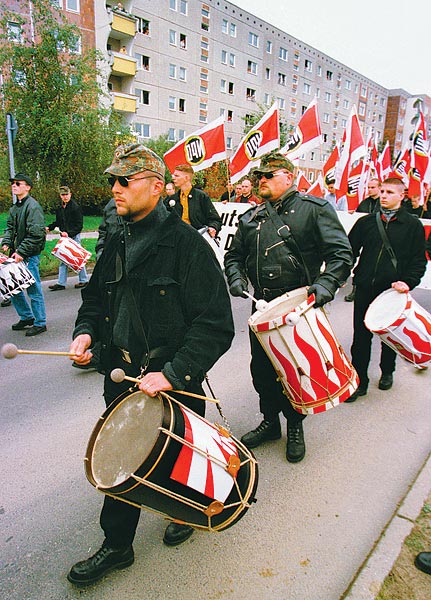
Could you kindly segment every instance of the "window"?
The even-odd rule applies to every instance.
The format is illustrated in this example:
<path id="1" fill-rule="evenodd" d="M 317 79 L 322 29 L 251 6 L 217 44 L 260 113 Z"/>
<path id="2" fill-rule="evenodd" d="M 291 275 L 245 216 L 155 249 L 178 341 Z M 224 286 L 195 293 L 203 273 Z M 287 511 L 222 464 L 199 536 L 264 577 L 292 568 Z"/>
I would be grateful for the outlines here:
<path id="1" fill-rule="evenodd" d="M 183 113 L 186 112 L 186 103 L 185 99 L 181 98 L 179 98 L 178 103 L 178 111 Z"/>
<path id="2" fill-rule="evenodd" d="M 79 4 L 79 0 L 66 0 L 66 10 L 74 12 L 79 12 L 80 8 Z"/>
<path id="3" fill-rule="evenodd" d="M 176 98 L 172 96 L 169 96 L 169 99 L 168 104 L 169 110 L 175 111 L 176 109 Z"/>
<path id="4" fill-rule="evenodd" d="M 187 0 L 180 0 L 179 3 L 179 12 L 184 15 L 187 15 L 188 11 L 188 4 Z"/>
<path id="5" fill-rule="evenodd" d="M 278 84 L 285 86 L 286 84 L 286 75 L 284 73 L 280 73 L 279 71 L 278 76 Z"/>
<path id="6" fill-rule="evenodd" d="M 271 100 L 270 95 L 269 93 L 265 93 L 264 96 L 264 103 L 266 106 L 270 106 Z"/>
<path id="7" fill-rule="evenodd" d="M 209 7 L 207 5 L 203 5 L 201 10 L 201 14 L 202 16 L 207 18 L 207 20 L 210 16 Z"/>
<path id="8" fill-rule="evenodd" d="M 360 116 L 364 116 L 366 108 L 364 103 L 360 102 L 358 108 L 358 112 Z"/>
<path id="9" fill-rule="evenodd" d="M 318 76 L 322 76 L 322 67 L 319 65 L 317 68 L 317 74 Z"/>
<path id="10" fill-rule="evenodd" d="M 229 150 L 233 148 L 233 144 L 232 137 L 227 137 L 226 140 L 226 146 Z"/>
<path id="11" fill-rule="evenodd" d="M 179 67 L 179 73 L 178 77 L 180 81 L 186 81 L 187 79 L 187 69 L 184 67 Z"/>
<path id="12" fill-rule="evenodd" d="M 187 48 L 187 38 L 186 34 L 180 33 L 180 48 L 185 49 Z"/>
<path id="13" fill-rule="evenodd" d="M 229 24 L 228 20 L 224 19 L 222 21 L 222 33 L 227 34 L 228 34 L 229 28 Z"/>
<path id="14" fill-rule="evenodd" d="M 8 22 L 7 27 L 8 40 L 11 41 L 21 43 L 23 42 L 22 30 L 20 25 L 17 23 L 12 22 Z"/>
<path id="15" fill-rule="evenodd" d="M 149 124 L 141 123 L 135 123 L 134 125 L 134 129 L 138 136 L 142 137 L 143 138 L 147 138 L 147 139 L 151 137 L 151 133 L 150 126 Z"/>
<path id="16" fill-rule="evenodd" d="M 385 106 L 385 98 L 381 97 L 380 100 L 380 106 L 383 107 Z"/>
<path id="17" fill-rule="evenodd" d="M 266 43 L 266 52 L 270 54 L 272 53 L 272 49 L 273 45 L 272 41 L 268 40 Z"/>
<path id="18" fill-rule="evenodd" d="M 253 61 L 249 60 L 247 64 L 247 73 L 255 75 L 257 75 L 257 63 L 256 63 Z"/>
<path id="19" fill-rule="evenodd" d="M 138 102 L 143 105 L 149 105 L 150 103 L 150 95 L 149 91 L 141 89 L 136 91 L 136 95 L 138 99 Z"/>
<path id="20" fill-rule="evenodd" d="M 169 8 L 172 10 L 176 11 L 177 9 L 177 7 L 176 0 L 169 0 Z"/>
<path id="21" fill-rule="evenodd" d="M 179 129 L 178 134 L 178 139 L 181 140 L 185 138 L 185 130 L 181 129 Z"/>
<path id="22" fill-rule="evenodd" d="M 303 84 L 303 90 L 304 94 L 310 95 L 311 93 L 311 85 L 305 82 Z"/>
<path id="23" fill-rule="evenodd" d="M 328 135 L 327 133 L 323 133 L 322 136 L 323 141 L 325 144 L 328 140 Z"/>
<path id="24" fill-rule="evenodd" d="M 224 117 L 226 113 L 226 109 L 225 108 L 221 108 L 220 111 L 220 116 Z"/>
<path id="25" fill-rule="evenodd" d="M 327 124 L 330 122 L 330 114 L 328 113 L 324 113 L 323 116 L 323 122 Z"/>
<path id="26" fill-rule="evenodd" d="M 309 72 L 312 72 L 312 63 L 309 59 L 305 59 L 305 70 Z"/>
<path id="27" fill-rule="evenodd" d="M 344 109 L 348 109 L 349 107 L 349 100 L 345 99 L 343 101 L 343 107 Z"/>
<path id="28" fill-rule="evenodd" d="M 367 87 L 363 85 L 361 87 L 361 95 L 362 97 L 366 97 L 367 95 Z"/>
<path id="29" fill-rule="evenodd" d="M 169 44 L 172 45 L 177 45 L 177 33 L 176 31 L 171 29 L 170 31 L 169 29 Z"/>
<path id="30" fill-rule="evenodd" d="M 379 123 L 382 123 L 383 121 L 383 116 L 384 115 L 380 114 L 379 113 L 378 118 Z"/>
<path id="31" fill-rule="evenodd" d="M 235 67 L 235 55 L 232 53 L 230 53 L 229 56 L 229 64 L 231 67 Z"/>
<path id="32" fill-rule="evenodd" d="M 140 17 L 138 17 L 136 21 L 136 24 L 137 32 L 141 33 L 145 35 L 149 35 L 150 33 L 150 22 L 147 20 Z"/>
<path id="33" fill-rule="evenodd" d="M 233 120 L 233 112 L 232 110 L 228 110 L 227 113 L 227 120 L 228 122 L 232 122 Z"/>
<path id="34" fill-rule="evenodd" d="M 207 114 L 201 113 L 200 112 L 199 118 L 199 122 L 203 123 L 207 123 Z"/>
<path id="35" fill-rule="evenodd" d="M 236 24 L 232 23 L 230 25 L 230 36 L 236 38 L 237 34 L 237 28 Z"/>
<path id="36" fill-rule="evenodd" d="M 75 54 L 81 54 L 82 48 L 82 44 L 81 37 L 79 36 L 75 36 L 75 38 L 74 42 L 70 41 L 69 49 L 70 53 Z"/>
<path id="37" fill-rule="evenodd" d="M 168 140 L 173 142 L 176 141 L 175 130 L 174 128 L 169 128 L 168 131 Z"/>
<path id="38" fill-rule="evenodd" d="M 15 83 L 21 86 L 25 86 L 26 82 L 26 75 L 24 71 L 19 70 L 15 71 L 14 71 L 12 76 Z"/>
<path id="39" fill-rule="evenodd" d="M 220 90 L 222 93 L 226 93 L 227 89 L 227 81 L 223 79 L 220 82 Z"/>
<path id="40" fill-rule="evenodd" d="M 280 97 L 278 97 L 278 101 L 279 109 L 281 110 L 285 110 L 285 99 Z"/>
<path id="41" fill-rule="evenodd" d="M 266 68 L 265 71 L 265 76 L 266 80 L 270 80 L 271 78 L 271 72 L 270 68 Z"/>
<path id="42" fill-rule="evenodd" d="M 206 111 L 207 109 L 207 103 L 204 99 L 204 101 L 201 101 L 199 105 L 199 109 L 202 111 Z"/>
<path id="43" fill-rule="evenodd" d="M 135 57 L 137 61 L 137 65 L 138 69 L 140 69 L 148 71 L 150 70 L 150 57 L 143 55 L 139 54 L 135 54 Z"/>
<path id="44" fill-rule="evenodd" d="M 279 54 L 279 58 L 284 61 L 287 61 L 288 59 L 288 52 L 286 48 L 280 47 Z"/>
<path id="45" fill-rule="evenodd" d="M 332 94 L 329 92 L 325 92 L 325 101 L 329 103 L 331 103 L 332 99 Z"/>
<path id="46" fill-rule="evenodd" d="M 228 55 L 227 51 L 223 50 L 222 49 L 221 56 L 221 60 L 222 64 L 227 64 Z"/>
<path id="47" fill-rule="evenodd" d="M 231 96 L 232 95 L 234 94 L 234 84 L 233 82 L 229 82 L 228 87 L 228 92 Z"/>
<path id="48" fill-rule="evenodd" d="M 343 119 L 345 118 L 341 119 L 341 125 L 343 129 L 345 129 L 347 125 L 347 119 Z"/>
<path id="49" fill-rule="evenodd" d="M 251 45 L 257 48 L 259 47 L 259 36 L 256 34 L 252 32 L 249 32 L 248 38 L 248 42 L 250 46 Z"/>
<path id="50" fill-rule="evenodd" d="M 295 71 L 299 71 L 299 65 L 297 64 L 293 64 L 293 70 Z"/>
<path id="51" fill-rule="evenodd" d="M 246 91 L 246 99 L 248 100 L 255 101 L 256 99 L 256 90 L 251 88 L 247 88 Z"/>
<path id="52" fill-rule="evenodd" d="M 352 89 L 352 82 L 350 80 L 346 80 L 345 83 L 345 89 L 350 90 Z"/>
<path id="53" fill-rule="evenodd" d="M 316 88 L 316 97 L 319 98 L 320 98 L 320 88 Z"/>
<path id="54" fill-rule="evenodd" d="M 326 78 L 328 81 L 332 81 L 333 79 L 333 72 L 328 70 L 326 72 Z"/>
<path id="55" fill-rule="evenodd" d="M 170 64 L 169 67 L 169 77 L 173 79 L 176 79 L 177 73 L 177 69 L 176 65 L 172 64 Z"/>

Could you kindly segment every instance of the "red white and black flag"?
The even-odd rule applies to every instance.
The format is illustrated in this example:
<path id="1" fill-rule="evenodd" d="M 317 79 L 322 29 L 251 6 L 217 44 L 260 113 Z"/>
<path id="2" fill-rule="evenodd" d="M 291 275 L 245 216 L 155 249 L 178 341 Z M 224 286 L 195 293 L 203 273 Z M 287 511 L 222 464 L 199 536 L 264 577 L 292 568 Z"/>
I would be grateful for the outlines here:
<path id="1" fill-rule="evenodd" d="M 293 160 L 299 157 L 305 153 L 321 145 L 321 126 L 318 112 L 317 99 L 314 98 L 302 115 L 294 133 L 291 136 L 287 143 L 279 152 L 286 155 L 289 160 Z"/>

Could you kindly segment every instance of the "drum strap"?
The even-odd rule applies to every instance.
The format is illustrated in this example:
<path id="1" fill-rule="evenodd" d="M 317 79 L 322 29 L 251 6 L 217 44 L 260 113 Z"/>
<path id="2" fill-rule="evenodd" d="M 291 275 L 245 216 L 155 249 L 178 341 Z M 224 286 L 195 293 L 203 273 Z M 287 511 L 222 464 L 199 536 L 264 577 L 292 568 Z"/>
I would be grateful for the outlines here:
<path id="1" fill-rule="evenodd" d="M 277 232 L 277 234 L 289 248 L 289 250 L 294 249 L 295 252 L 299 257 L 302 263 L 306 277 L 307 283 L 310 286 L 312 282 L 309 271 L 303 257 L 300 249 L 294 237 L 288 224 L 284 223 L 278 213 L 274 208 L 270 201 L 266 200 L 265 204 L 266 210 Z"/>
<path id="2" fill-rule="evenodd" d="M 382 222 L 380 210 L 376 214 L 376 218 L 377 226 L 385 248 L 389 255 L 393 266 L 397 273 L 397 259 L 386 232 Z"/>

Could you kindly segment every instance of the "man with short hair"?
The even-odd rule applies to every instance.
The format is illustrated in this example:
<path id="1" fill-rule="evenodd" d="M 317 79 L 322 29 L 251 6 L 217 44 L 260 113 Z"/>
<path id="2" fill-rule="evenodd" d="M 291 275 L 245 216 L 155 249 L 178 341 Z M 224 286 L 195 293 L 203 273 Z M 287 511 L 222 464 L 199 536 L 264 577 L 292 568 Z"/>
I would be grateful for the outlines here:
<path id="1" fill-rule="evenodd" d="M 242 180 L 242 193 L 240 197 L 235 201 L 242 203 L 248 203 L 255 206 L 261 203 L 261 201 L 253 192 L 253 186 L 251 180 L 247 178 Z"/>
<path id="2" fill-rule="evenodd" d="M 371 213 L 356 221 L 349 234 L 354 258 L 360 257 L 354 271 L 355 298 L 353 323 L 354 327 L 353 341 L 351 349 L 352 363 L 358 374 L 360 381 L 358 389 L 346 402 L 353 402 L 359 397 L 367 394 L 369 382 L 368 369 L 371 353 L 372 334 L 364 324 L 365 313 L 373 300 L 384 291 L 392 288 L 400 293 L 406 293 L 418 285 L 425 271 L 426 266 L 425 243 L 425 235 L 423 226 L 419 219 L 409 214 L 401 204 L 404 196 L 404 184 L 399 178 L 388 178 L 380 186 L 380 207 L 377 213 Z M 389 390 L 393 384 L 393 373 L 395 369 L 396 353 L 382 341 L 380 362 L 381 376 L 378 384 L 379 390 Z M 389 244 L 384 239 L 379 227 L 379 221 L 383 225 Z"/>
<path id="3" fill-rule="evenodd" d="M 237 231 L 225 256 L 225 270 L 232 296 L 244 297 L 249 279 L 254 289 L 253 298 L 269 301 L 286 293 L 309 284 L 308 294 L 315 294 L 315 307 L 322 306 L 333 299 L 335 293 L 349 275 L 352 264 L 351 248 L 344 230 L 335 212 L 326 200 L 298 193 L 294 183 L 294 165 L 280 153 L 273 152 L 263 156 L 259 167 L 253 171 L 259 183 L 259 195 L 266 203 L 249 210 L 240 216 Z M 289 462 L 299 462 L 306 456 L 302 420 L 306 417 L 295 410 L 285 395 L 277 374 L 255 334 L 250 331 L 251 353 L 251 371 L 254 387 L 258 394 L 263 420 L 257 428 L 244 435 L 241 440 L 248 448 L 255 448 L 265 441 L 279 439 L 281 435 L 279 412 L 286 416 L 288 438 L 285 456 Z M 326 268 L 321 271 L 324 262 Z"/>
<path id="4" fill-rule="evenodd" d="M 192 166 L 186 164 L 176 166 L 172 176 L 175 186 L 178 190 L 172 197 L 169 202 L 170 207 L 175 202 L 172 209 L 177 211 L 183 221 L 190 224 L 196 229 L 202 229 L 206 227 L 210 236 L 214 238 L 220 230 L 222 225 L 221 219 L 208 194 L 192 185 L 192 179 L 194 174 Z"/>
<path id="5" fill-rule="evenodd" d="M 380 207 L 379 198 L 380 200 L 380 182 L 378 178 L 371 178 L 368 182 L 367 186 L 367 190 L 368 196 L 360 203 L 356 209 L 356 212 L 365 213 L 374 213 L 378 211 Z"/>
<path id="6" fill-rule="evenodd" d="M 347 200 L 345 196 L 343 196 L 337 200 L 336 195 L 335 183 L 335 179 L 328 179 L 327 177 L 325 181 L 328 192 L 325 195 L 325 199 L 332 205 L 335 210 L 340 211 L 348 211 L 348 205 Z"/>
<path id="7" fill-rule="evenodd" d="M 25 336 L 30 337 L 46 332 L 46 311 L 39 269 L 40 255 L 45 245 L 46 236 L 43 210 L 39 203 L 29 194 L 34 184 L 30 177 L 24 173 L 18 173 L 10 179 L 13 194 L 17 197 L 17 202 L 10 208 L 4 237 L 2 241 L 2 250 L 7 253 L 18 263 L 23 261 L 35 279 L 35 283 L 29 286 L 26 291 L 31 303 L 31 308 L 23 292 L 13 295 L 12 303 L 21 320 L 12 325 L 12 329 L 17 331 L 26 329 Z"/>
<path id="8" fill-rule="evenodd" d="M 167 182 L 165 185 L 165 193 L 166 197 L 169 197 L 175 195 L 176 192 L 174 183 L 172 182 Z"/>
<path id="9" fill-rule="evenodd" d="M 114 368 L 122 369 L 128 377 L 139 377 L 139 390 L 152 397 L 163 391 L 169 391 L 174 398 L 203 417 L 206 403 L 192 394 L 203 395 L 202 382 L 206 373 L 230 346 L 234 333 L 230 302 L 222 272 L 214 254 L 205 240 L 191 227 L 182 221 L 175 211 L 168 212 L 161 198 L 164 187 L 165 166 L 162 159 L 149 149 L 139 144 L 126 144 L 117 148 L 111 165 L 106 169 L 120 220 L 120 225 L 110 228 L 88 286 L 82 292 L 83 303 L 79 310 L 70 351 L 77 364 L 88 364 L 92 356 L 90 349 L 97 340 L 101 342 L 101 369 L 105 372 L 104 395 L 107 406 L 132 385 L 127 379 L 115 384 L 109 376 Z M 67 579 L 77 585 L 89 585 L 113 570 L 130 566 L 134 562 L 133 542 L 141 509 L 106 494 L 100 520 L 105 537 L 102 547 L 92 557 L 73 565 Z M 193 532 L 193 527 L 172 521 L 166 529 L 163 542 L 171 547 L 186 541 Z M 191 395 L 180 395 L 170 390 L 189 391 Z"/>
<path id="10" fill-rule="evenodd" d="M 81 240 L 80 236 L 83 226 L 83 216 L 81 208 L 72 197 L 71 189 L 67 186 L 60 186 L 59 193 L 61 201 L 61 205 L 56 209 L 55 216 L 55 220 L 47 226 L 47 232 L 52 231 L 55 227 L 59 228 L 61 237 L 70 238 L 80 244 Z M 68 269 L 66 263 L 60 262 L 57 283 L 48 286 L 51 291 L 56 291 L 65 290 L 67 281 Z M 73 286 L 77 289 L 85 287 L 88 282 L 88 277 L 85 265 L 78 273 L 78 283 Z"/>

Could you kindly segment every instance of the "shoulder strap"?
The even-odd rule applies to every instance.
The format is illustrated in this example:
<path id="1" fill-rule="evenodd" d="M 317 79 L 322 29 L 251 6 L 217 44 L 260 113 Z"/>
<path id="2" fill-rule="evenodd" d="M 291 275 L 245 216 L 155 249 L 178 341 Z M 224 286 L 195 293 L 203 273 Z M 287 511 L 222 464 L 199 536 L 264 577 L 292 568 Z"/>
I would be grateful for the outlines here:
<path id="1" fill-rule="evenodd" d="M 387 235 L 381 219 L 381 214 L 379 210 L 376 214 L 376 218 L 377 226 L 385 248 L 389 254 L 393 267 L 397 273 L 397 260 L 393 249 L 390 243 L 389 239 Z"/>
<path id="2" fill-rule="evenodd" d="M 277 232 L 277 235 L 287 244 L 293 246 L 295 250 L 298 254 L 301 260 L 305 273 L 308 285 L 312 285 L 310 274 L 299 247 L 292 233 L 290 228 L 287 224 L 283 222 L 276 210 L 274 208 L 269 200 L 266 200 L 265 205 L 270 218 Z"/>

